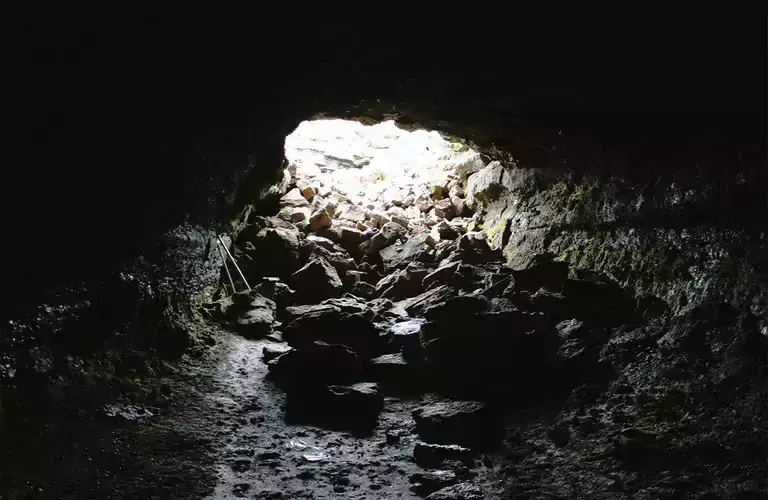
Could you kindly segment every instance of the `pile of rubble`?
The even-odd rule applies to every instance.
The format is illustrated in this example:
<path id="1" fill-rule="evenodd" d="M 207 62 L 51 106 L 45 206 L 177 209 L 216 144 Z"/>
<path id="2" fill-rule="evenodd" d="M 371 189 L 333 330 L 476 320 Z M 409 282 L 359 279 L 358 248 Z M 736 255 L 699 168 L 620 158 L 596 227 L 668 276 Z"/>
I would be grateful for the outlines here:
<path id="1" fill-rule="evenodd" d="M 413 412 L 416 431 L 424 442 L 414 449 L 414 460 L 430 470 L 418 487 L 432 498 L 450 498 L 453 490 L 473 499 L 473 486 L 460 480 L 474 453 L 494 447 L 504 434 L 500 415 L 511 406 L 525 406 L 545 394 L 563 394 L 579 384 L 602 384 L 613 375 L 598 356 L 605 325 L 632 317 L 635 305 L 614 287 L 597 279 L 574 276 L 565 263 L 542 261 L 521 272 L 506 268 L 500 250 L 492 248 L 470 214 L 475 202 L 491 195 L 503 180 L 503 170 L 495 162 L 485 165 L 477 154 L 469 154 L 462 165 L 443 171 L 442 180 L 396 188 L 391 182 L 379 180 L 383 187 L 362 193 L 346 191 L 316 175 L 297 175 L 294 166 L 286 170 L 278 216 L 268 217 L 252 215 L 234 243 L 233 253 L 253 289 L 223 298 L 207 307 L 208 314 L 245 336 L 274 340 L 263 354 L 273 380 L 287 392 L 286 420 L 366 432 L 374 427 L 384 404 L 383 394 L 441 394 L 434 402 Z"/>

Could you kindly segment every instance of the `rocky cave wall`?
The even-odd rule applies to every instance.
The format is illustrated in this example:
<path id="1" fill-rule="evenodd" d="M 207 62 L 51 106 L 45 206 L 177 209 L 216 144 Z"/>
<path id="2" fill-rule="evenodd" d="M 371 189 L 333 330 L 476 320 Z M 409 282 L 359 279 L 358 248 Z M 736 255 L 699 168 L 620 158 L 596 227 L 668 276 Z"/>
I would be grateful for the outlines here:
<path id="1" fill-rule="evenodd" d="M 642 41 L 639 31 L 618 23 L 588 37 L 572 22 L 523 23 L 513 36 L 489 26 L 482 36 L 463 41 L 471 59 L 441 48 L 435 36 L 445 28 L 420 25 L 410 38 L 350 45 L 338 29 L 296 29 L 289 43 L 269 45 L 265 34 L 236 35 L 235 27 L 178 26 L 172 38 L 161 25 L 145 26 L 141 40 L 132 35 L 135 25 L 60 24 L 36 21 L 22 26 L 22 97 L 22 169 L 27 173 L 11 198 L 22 215 L 13 234 L 19 250 L 12 280 L 20 297 L 71 278 L 108 269 L 143 250 L 157 281 L 180 284 L 200 279 L 210 285 L 219 256 L 211 255 L 202 278 L 194 263 L 211 249 L 211 228 L 219 231 L 279 175 L 284 137 L 302 120 L 316 114 L 377 120 L 394 117 L 401 125 L 436 129 L 469 141 L 513 170 L 504 194 L 484 208 L 486 232 L 503 245 L 512 265 L 521 265 L 534 253 L 545 250 L 580 267 L 602 271 L 623 284 L 660 297 L 678 309 L 714 293 L 759 313 L 765 309 L 764 290 L 757 288 L 765 272 L 760 211 L 765 211 L 764 180 L 764 126 L 760 104 L 760 75 L 752 74 L 764 26 L 732 23 L 728 43 L 711 37 L 712 24 L 695 23 L 683 38 L 672 24 L 658 27 L 653 45 Z M 146 251 L 146 246 L 177 226 L 184 235 Z M 521 49 L 538 29 L 550 35 L 530 52 Z M 728 78 L 705 78 L 715 63 Z M 52 255 L 50 242 L 69 241 Z M 167 255 L 187 255 L 169 265 Z"/>

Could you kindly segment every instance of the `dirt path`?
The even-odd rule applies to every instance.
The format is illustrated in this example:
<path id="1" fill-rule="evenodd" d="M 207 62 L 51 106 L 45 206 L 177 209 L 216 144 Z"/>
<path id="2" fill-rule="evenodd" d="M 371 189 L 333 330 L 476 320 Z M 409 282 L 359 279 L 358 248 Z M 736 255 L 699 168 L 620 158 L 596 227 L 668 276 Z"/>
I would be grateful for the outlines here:
<path id="1" fill-rule="evenodd" d="M 388 397 L 378 425 L 372 436 L 365 437 L 304 426 L 286 425 L 283 420 L 283 394 L 264 379 L 268 369 L 261 359 L 261 349 L 269 340 L 250 341 L 228 333 L 222 333 L 215 362 L 205 368 L 211 370 L 210 389 L 204 396 L 216 412 L 214 438 L 214 462 L 217 475 L 215 490 L 209 499 L 250 498 L 329 499 L 334 498 L 357 499 L 411 499 L 419 497 L 409 490 L 409 475 L 420 470 L 410 459 L 415 441 L 411 411 L 420 400 L 405 401 Z"/>
<path id="2" fill-rule="evenodd" d="M 25 443 L 11 458 L 14 467 L 10 489 L 0 488 L 0 499 L 198 500 L 251 499 L 421 499 L 411 488 L 411 475 L 424 471 L 411 460 L 416 438 L 411 410 L 433 398 L 429 395 L 407 399 L 388 397 L 373 433 L 365 437 L 303 425 L 288 425 L 283 418 L 284 393 L 266 380 L 267 366 L 262 360 L 262 349 L 270 340 L 248 340 L 226 331 L 219 331 L 216 344 L 201 358 L 180 362 L 172 374 L 145 384 L 167 385 L 172 398 L 161 407 L 129 405 L 142 416 L 126 419 L 95 409 L 58 410 L 50 414 L 41 429 L 19 438 Z M 480 464 L 472 472 L 475 482 L 486 485 L 491 473 Z M 106 400 L 94 404 L 122 405 L 117 401 Z"/>

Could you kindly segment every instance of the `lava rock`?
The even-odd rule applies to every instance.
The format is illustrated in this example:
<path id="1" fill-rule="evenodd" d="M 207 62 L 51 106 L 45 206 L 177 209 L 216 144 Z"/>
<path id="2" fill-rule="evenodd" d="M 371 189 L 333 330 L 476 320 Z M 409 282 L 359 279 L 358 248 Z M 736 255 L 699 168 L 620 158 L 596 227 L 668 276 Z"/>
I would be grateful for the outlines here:
<path id="1" fill-rule="evenodd" d="M 486 166 L 481 170 L 472 175 L 467 179 L 466 190 L 466 201 L 470 208 L 475 209 L 478 203 L 492 201 L 499 198 L 505 192 L 505 168 L 497 161 L 493 161 Z"/>
<path id="2" fill-rule="evenodd" d="M 419 316 L 423 314 L 424 310 L 434 305 L 439 304 L 456 293 L 455 289 L 446 285 L 442 285 L 426 291 L 417 296 L 400 301 L 398 305 L 407 311 L 410 316 Z"/>
<path id="3" fill-rule="evenodd" d="M 343 226 L 340 231 L 340 242 L 343 247 L 349 250 L 351 248 L 355 248 L 363 242 L 365 238 L 363 232 L 355 228 Z"/>
<path id="4" fill-rule="evenodd" d="M 446 199 L 441 199 L 435 202 L 434 207 L 435 214 L 436 216 L 444 219 L 451 220 L 456 214 L 455 208 L 450 198 L 444 198 Z"/>
<path id="5" fill-rule="evenodd" d="M 286 407 L 286 420 L 290 423 L 312 423 L 335 429 L 348 429 L 360 431 L 367 431 L 375 427 L 379 415 L 383 407 L 384 399 L 382 394 L 375 383 L 357 383 L 352 385 L 332 385 L 325 387 L 311 387 L 305 386 L 289 390 L 287 394 Z"/>
<path id="6" fill-rule="evenodd" d="M 420 437 L 426 441 L 441 444 L 456 444 L 475 449 L 488 449 L 498 444 L 503 434 L 503 423 L 499 414 L 483 403 L 475 401 L 444 401 L 430 404 L 413 410 L 413 414 L 416 424 L 416 430 Z"/>
<path id="7" fill-rule="evenodd" d="M 410 318 L 403 321 L 396 322 L 388 325 L 387 329 L 389 336 L 390 343 L 396 351 L 401 351 L 408 358 L 410 353 L 418 352 L 420 357 L 422 347 L 420 337 L 421 328 L 425 321 L 423 318 Z"/>
<path id="8" fill-rule="evenodd" d="M 367 255 L 376 254 L 383 249 L 399 240 L 403 240 L 407 238 L 407 229 L 397 223 L 389 222 L 382 226 L 380 231 L 376 233 L 368 240 L 363 242 L 359 248 L 360 252 Z"/>
<path id="9" fill-rule="evenodd" d="M 387 272 L 391 272 L 396 269 L 404 267 L 413 262 L 426 262 L 433 259 L 433 254 L 432 249 L 435 244 L 434 240 L 430 235 L 425 233 L 413 237 L 409 239 L 402 245 L 392 245 L 380 251 L 381 258 Z"/>
<path id="10" fill-rule="evenodd" d="M 356 295 L 366 299 L 370 299 L 374 297 L 375 293 L 375 287 L 369 283 L 365 282 L 356 282 L 352 287 L 352 294 Z"/>
<path id="11" fill-rule="evenodd" d="M 418 364 L 414 363 L 409 363 L 405 358 L 402 353 L 396 353 L 379 356 L 370 360 L 370 375 L 373 380 L 380 383 L 384 387 L 406 393 L 417 393 L 421 391 L 423 387 L 422 367 Z"/>
<path id="12" fill-rule="evenodd" d="M 379 282 L 376 287 L 376 294 L 381 297 L 393 300 L 400 300 L 419 295 L 422 290 L 422 283 L 424 278 L 429 271 L 419 263 L 410 263 L 405 270 L 398 271 L 386 277 Z"/>
<path id="13" fill-rule="evenodd" d="M 287 387 L 311 387 L 328 384 L 349 383 L 358 381 L 362 375 L 362 366 L 356 353 L 345 346 L 317 341 L 299 348 L 293 349 L 281 355 L 269 362 L 268 366 L 270 377 Z"/>
<path id="14" fill-rule="evenodd" d="M 440 303 L 432 305 L 426 308 L 423 313 L 427 321 L 436 321 L 449 322 L 458 321 L 469 316 L 488 310 L 490 304 L 487 298 L 480 295 L 462 295 L 464 296 L 451 297 Z"/>
<path id="15" fill-rule="evenodd" d="M 315 234 L 311 234 L 306 237 L 306 242 L 323 248 L 330 251 L 336 251 L 340 250 L 333 241 L 325 237 Z"/>
<path id="16" fill-rule="evenodd" d="M 279 344 L 274 344 L 262 347 L 262 358 L 264 362 L 268 362 L 290 351 L 292 348 L 288 346 Z"/>
<path id="17" fill-rule="evenodd" d="M 474 457 L 474 452 L 469 448 L 457 445 L 444 445 L 429 443 L 419 442 L 415 445 L 413 454 L 414 460 L 418 465 L 428 468 L 434 468 L 441 467 L 447 461 L 456 461 L 467 465 L 471 465 Z"/>
<path id="18" fill-rule="evenodd" d="M 454 274 L 462 262 L 447 262 L 449 263 L 442 264 L 436 269 L 425 276 L 422 282 L 423 288 L 429 290 L 434 283 L 442 284 L 452 284 Z"/>
<path id="19" fill-rule="evenodd" d="M 445 221 L 441 221 L 432 228 L 432 231 L 438 235 L 440 240 L 453 240 L 457 239 L 460 235 L 459 231 L 456 228 Z"/>
<path id="20" fill-rule="evenodd" d="M 284 283 L 277 277 L 265 277 L 253 287 L 253 291 L 262 295 L 274 301 L 278 309 L 291 306 L 295 300 L 295 291 L 291 289 L 288 285 Z"/>
<path id="21" fill-rule="evenodd" d="M 249 338 L 259 338 L 267 335 L 272 332 L 272 326 L 275 320 L 275 314 L 276 306 L 275 302 L 265 297 L 258 295 L 251 301 L 249 309 L 241 316 L 234 321 L 234 328 L 241 334 Z"/>
<path id="22" fill-rule="evenodd" d="M 381 343 L 377 329 L 366 314 L 349 314 L 342 312 L 340 308 L 330 304 L 321 304 L 322 308 L 313 308 L 308 313 L 296 316 L 283 326 L 283 336 L 286 341 L 293 346 L 299 347 L 318 340 L 336 344 L 342 344 L 350 347 L 361 354 L 368 357 L 381 351 Z"/>
<path id="23" fill-rule="evenodd" d="M 290 208 L 296 208 L 309 207 L 309 202 L 303 195 L 300 189 L 294 188 L 289 191 L 284 195 L 280 199 L 280 207 L 283 208 L 289 207 Z"/>
<path id="24" fill-rule="evenodd" d="M 412 490 L 417 494 L 421 496 L 426 496 L 440 489 L 456 484 L 458 480 L 455 472 L 451 470 L 426 470 L 428 471 L 419 472 L 412 474 L 409 478 L 409 482 L 413 485 Z"/>
<path id="25" fill-rule="evenodd" d="M 538 259 L 525 269 L 517 270 L 513 271 L 516 290 L 526 290 L 531 292 L 535 292 L 542 288 L 552 291 L 557 292 L 561 291 L 569 273 L 569 268 L 568 263 L 552 261 L 544 259 Z"/>
<path id="26" fill-rule="evenodd" d="M 469 483 L 461 483 L 441 489 L 427 496 L 425 500 L 480 500 L 484 498 L 483 492 L 477 487 Z"/>
<path id="27" fill-rule="evenodd" d="M 358 223 L 366 221 L 368 217 L 368 212 L 366 208 L 358 205 L 348 204 L 344 204 L 337 208 L 337 212 L 336 217 L 345 220 L 356 223 Z"/>
<path id="28" fill-rule="evenodd" d="M 346 293 L 343 297 L 328 299 L 322 302 L 321 305 L 329 305 L 338 308 L 343 314 L 358 314 L 369 320 L 371 320 L 374 314 L 372 309 L 367 304 L 356 297 Z"/>
<path id="29" fill-rule="evenodd" d="M 343 284 L 335 268 L 325 259 L 321 257 L 317 257 L 310 260 L 307 264 L 292 275 L 292 280 L 297 293 L 297 299 L 303 302 L 314 302 L 322 300 L 326 298 L 339 296 L 343 291 Z"/>
<path id="30" fill-rule="evenodd" d="M 269 227 L 261 230 L 250 242 L 245 244 L 238 257 L 238 261 L 249 282 L 255 282 L 263 276 L 277 276 L 284 279 L 289 276 L 299 268 L 299 251 L 300 247 L 299 238 L 299 231 L 295 228 L 290 229 L 279 227 L 274 228 Z"/>
<path id="31" fill-rule="evenodd" d="M 331 217 L 325 209 L 321 209 L 315 211 L 309 218 L 309 225 L 312 230 L 316 230 L 330 228 L 333 222 Z"/>

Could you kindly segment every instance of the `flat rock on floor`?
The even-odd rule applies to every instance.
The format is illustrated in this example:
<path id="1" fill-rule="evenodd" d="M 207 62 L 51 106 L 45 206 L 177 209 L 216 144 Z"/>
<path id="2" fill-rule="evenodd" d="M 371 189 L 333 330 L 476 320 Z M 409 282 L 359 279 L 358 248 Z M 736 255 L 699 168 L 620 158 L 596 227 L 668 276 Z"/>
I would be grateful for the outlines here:
<path id="1" fill-rule="evenodd" d="M 476 449 L 486 449 L 491 447 L 501 439 L 503 432 L 502 420 L 496 413 L 484 403 L 476 401 L 442 401 L 423 406 L 413 411 L 417 433 L 426 441 L 441 444 L 456 444 Z"/>
<path id="2" fill-rule="evenodd" d="M 482 491 L 477 487 L 469 483 L 460 483 L 439 490 L 427 496 L 425 500 L 481 500 L 485 498 Z"/>

